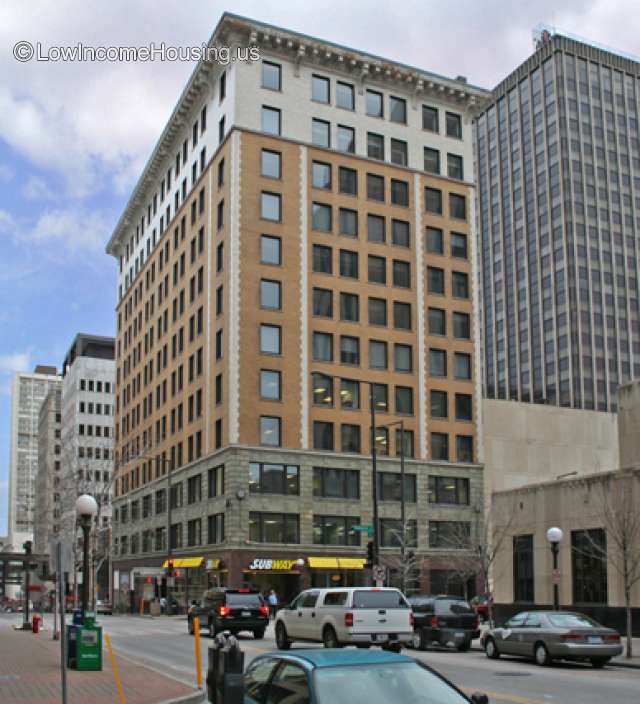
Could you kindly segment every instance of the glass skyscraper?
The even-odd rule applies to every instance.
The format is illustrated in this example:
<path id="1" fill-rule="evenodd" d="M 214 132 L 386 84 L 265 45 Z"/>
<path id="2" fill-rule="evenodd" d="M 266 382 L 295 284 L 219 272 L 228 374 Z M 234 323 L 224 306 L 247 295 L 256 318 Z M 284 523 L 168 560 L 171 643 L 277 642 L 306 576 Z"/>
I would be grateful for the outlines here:
<path id="1" fill-rule="evenodd" d="M 491 102 L 476 119 L 476 140 L 480 273 L 480 326 L 483 331 L 484 395 L 490 397 L 605 411 L 616 411 L 618 385 L 640 375 L 640 342 L 638 288 L 638 260 L 640 244 L 640 141 L 639 128 L 640 62 L 589 43 L 544 28 L 539 31 L 536 52 L 493 90 Z"/>

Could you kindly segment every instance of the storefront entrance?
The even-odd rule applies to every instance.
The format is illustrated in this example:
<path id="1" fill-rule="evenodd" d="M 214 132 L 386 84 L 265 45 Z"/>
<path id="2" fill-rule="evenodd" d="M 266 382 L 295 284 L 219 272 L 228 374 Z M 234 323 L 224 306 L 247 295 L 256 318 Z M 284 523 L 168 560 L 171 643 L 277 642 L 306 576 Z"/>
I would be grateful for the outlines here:
<path id="1" fill-rule="evenodd" d="M 298 560 L 287 559 L 255 558 L 243 572 L 243 586 L 259 590 L 266 597 L 272 589 L 276 592 L 279 604 L 289 603 L 303 589 Z"/>

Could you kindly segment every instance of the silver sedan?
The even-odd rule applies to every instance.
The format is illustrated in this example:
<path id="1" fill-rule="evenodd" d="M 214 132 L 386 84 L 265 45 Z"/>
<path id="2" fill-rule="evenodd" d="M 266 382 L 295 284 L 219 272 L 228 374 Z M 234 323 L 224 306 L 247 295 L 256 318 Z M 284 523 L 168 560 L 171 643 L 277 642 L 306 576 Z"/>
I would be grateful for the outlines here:
<path id="1" fill-rule="evenodd" d="M 488 658 L 496 659 L 502 654 L 521 656 L 532 658 L 540 665 L 546 665 L 555 659 L 591 662 L 594 667 L 602 667 L 613 657 L 620 655 L 623 651 L 620 635 L 614 630 L 603 626 L 584 614 L 562 611 L 533 611 L 518 613 L 506 622 L 503 626 L 486 631 L 480 640 Z"/>

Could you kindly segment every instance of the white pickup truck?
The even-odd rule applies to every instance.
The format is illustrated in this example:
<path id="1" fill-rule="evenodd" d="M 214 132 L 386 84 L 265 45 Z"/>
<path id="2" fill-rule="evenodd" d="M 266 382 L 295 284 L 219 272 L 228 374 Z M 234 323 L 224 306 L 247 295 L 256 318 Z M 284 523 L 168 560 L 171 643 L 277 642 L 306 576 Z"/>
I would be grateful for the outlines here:
<path id="1" fill-rule="evenodd" d="M 399 651 L 403 644 L 411 643 L 413 634 L 413 612 L 402 593 L 394 588 L 358 587 L 354 588 L 317 588 L 304 591 L 297 596 L 293 602 L 279 611 L 275 623 L 275 634 L 277 647 L 282 650 L 288 649 L 293 641 L 322 642 L 328 649 L 352 644 L 361 647 L 380 645 L 386 649 Z"/>

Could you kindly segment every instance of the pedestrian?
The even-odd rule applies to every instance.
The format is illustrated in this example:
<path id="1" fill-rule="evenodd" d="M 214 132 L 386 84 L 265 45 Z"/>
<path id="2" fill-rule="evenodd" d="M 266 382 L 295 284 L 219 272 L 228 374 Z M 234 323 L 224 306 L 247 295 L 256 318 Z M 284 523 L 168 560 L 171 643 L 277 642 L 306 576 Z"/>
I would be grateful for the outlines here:
<path id="1" fill-rule="evenodd" d="M 274 589 L 271 589 L 268 596 L 268 600 L 270 613 L 270 617 L 275 619 L 277 611 L 278 603 L 278 598 L 276 593 Z"/>

